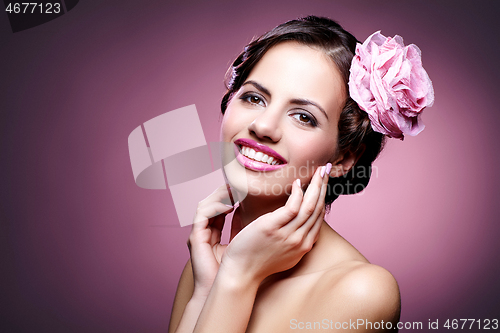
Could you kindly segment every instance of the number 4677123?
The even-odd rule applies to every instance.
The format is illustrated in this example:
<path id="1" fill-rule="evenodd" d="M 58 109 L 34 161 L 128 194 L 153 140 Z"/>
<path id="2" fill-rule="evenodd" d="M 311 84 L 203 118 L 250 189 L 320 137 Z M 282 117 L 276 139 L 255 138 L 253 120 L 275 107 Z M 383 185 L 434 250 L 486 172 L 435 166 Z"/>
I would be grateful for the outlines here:
<path id="1" fill-rule="evenodd" d="M 38 3 L 9 3 L 6 8 L 6 11 L 10 13 L 21 14 L 19 13 L 26 14 L 33 14 L 37 13 L 44 14 L 57 14 L 61 12 L 61 4 L 56 2 L 54 3 Z"/>

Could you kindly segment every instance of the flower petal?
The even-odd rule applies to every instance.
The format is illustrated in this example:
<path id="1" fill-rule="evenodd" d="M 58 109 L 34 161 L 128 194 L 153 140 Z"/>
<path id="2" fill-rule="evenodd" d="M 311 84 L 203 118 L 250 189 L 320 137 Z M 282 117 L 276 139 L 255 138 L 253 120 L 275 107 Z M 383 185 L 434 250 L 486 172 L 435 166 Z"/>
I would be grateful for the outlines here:
<path id="1" fill-rule="evenodd" d="M 434 90 L 430 79 L 421 62 L 421 51 L 414 43 L 405 47 L 401 35 L 387 38 L 378 31 L 367 38 L 363 43 L 356 46 L 356 51 L 351 66 L 349 82 L 350 97 L 357 102 L 361 109 L 368 113 L 374 130 L 394 138 L 403 139 L 405 134 L 416 135 L 422 131 L 425 127 L 420 120 L 422 110 L 434 103 Z"/>

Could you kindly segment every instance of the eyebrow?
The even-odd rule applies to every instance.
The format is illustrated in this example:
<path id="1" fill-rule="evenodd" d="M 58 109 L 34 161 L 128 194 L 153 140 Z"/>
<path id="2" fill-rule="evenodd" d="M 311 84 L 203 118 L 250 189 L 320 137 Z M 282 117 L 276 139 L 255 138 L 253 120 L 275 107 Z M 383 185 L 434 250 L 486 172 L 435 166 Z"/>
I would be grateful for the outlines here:
<path id="1" fill-rule="evenodd" d="M 320 110 L 325 116 L 328 120 L 328 116 L 326 112 L 321 106 L 314 102 L 307 99 L 292 99 L 289 103 L 300 105 L 310 105 L 314 106 Z M 271 96 L 271 94 L 268 89 L 264 87 L 260 84 L 252 80 L 249 80 L 242 84 L 242 86 L 246 86 L 244 85 L 250 84 L 260 91 L 269 96 Z"/>
<path id="2" fill-rule="evenodd" d="M 251 80 L 244 82 L 242 86 L 244 86 L 248 84 L 250 84 L 252 85 L 257 89 L 269 96 L 271 96 L 271 94 L 268 89 L 267 89 L 258 83 L 254 81 Z"/>
<path id="3" fill-rule="evenodd" d="M 328 120 L 328 116 L 324 109 L 316 103 L 312 101 L 305 99 L 295 99 L 291 100 L 292 105 L 293 104 L 302 105 L 312 105 L 319 109 L 325 116 Z"/>

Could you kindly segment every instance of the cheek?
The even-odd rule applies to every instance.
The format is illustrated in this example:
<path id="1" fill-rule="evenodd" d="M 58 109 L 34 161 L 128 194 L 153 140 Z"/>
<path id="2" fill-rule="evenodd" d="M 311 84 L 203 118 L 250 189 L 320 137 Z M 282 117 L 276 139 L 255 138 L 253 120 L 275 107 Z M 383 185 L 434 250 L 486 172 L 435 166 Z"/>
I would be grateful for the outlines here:
<path id="1" fill-rule="evenodd" d="M 252 123 L 255 118 L 255 114 L 250 112 L 244 112 L 240 110 L 236 107 L 232 107 L 228 106 L 223 118 L 221 126 L 221 141 L 229 142 L 238 134 L 243 132 L 248 131 L 248 126 Z"/>
<path id="2" fill-rule="evenodd" d="M 234 135 L 239 132 L 242 126 L 241 125 L 238 120 L 238 117 L 235 117 L 233 113 L 228 109 L 223 118 L 223 120 L 221 126 L 221 141 L 229 142 Z"/>
<path id="3" fill-rule="evenodd" d="M 306 137 L 302 136 L 301 140 L 294 140 L 293 147 L 295 148 L 289 154 L 293 153 L 293 157 L 294 163 L 289 166 L 296 179 L 301 177 L 301 181 L 305 184 L 310 182 L 311 178 L 318 167 L 324 166 L 331 160 L 335 153 L 336 140 L 331 138 Z"/>
<path id="4" fill-rule="evenodd" d="M 294 147 L 294 154 L 300 162 L 300 164 L 307 164 L 315 166 L 324 165 L 332 159 L 336 153 L 336 149 L 337 141 L 334 135 L 330 136 L 326 136 L 316 137 L 312 136 L 308 137 L 301 136 L 297 136 L 301 140 L 295 140 Z"/>

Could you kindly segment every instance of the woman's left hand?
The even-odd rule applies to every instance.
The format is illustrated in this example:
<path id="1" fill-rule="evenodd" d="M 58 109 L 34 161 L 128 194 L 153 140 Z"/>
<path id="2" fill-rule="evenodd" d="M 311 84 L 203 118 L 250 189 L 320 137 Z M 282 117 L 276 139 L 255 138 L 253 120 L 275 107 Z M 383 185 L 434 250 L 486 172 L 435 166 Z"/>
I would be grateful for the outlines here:
<path id="1" fill-rule="evenodd" d="M 191 232 L 188 241 L 188 246 L 191 258 L 191 262 L 194 278 L 194 289 L 193 296 L 205 298 L 209 293 L 218 270 L 222 255 L 227 245 L 220 244 L 222 230 L 226 215 L 233 210 L 233 206 L 229 206 L 223 203 L 229 200 L 229 193 L 226 185 L 223 185 L 202 201 L 198 205 Z"/>
<path id="2" fill-rule="evenodd" d="M 321 167 L 317 169 L 304 195 L 298 181 L 294 181 L 291 194 L 284 206 L 270 213 L 263 215 L 251 223 L 242 230 L 232 239 L 223 256 L 220 268 L 225 272 L 234 276 L 239 280 L 259 283 L 269 275 L 289 269 L 295 266 L 307 252 L 311 250 L 319 235 L 319 230 L 324 219 L 325 207 L 324 203 L 330 166 L 326 167 Z M 238 219 L 239 208 L 233 217 Z"/>

